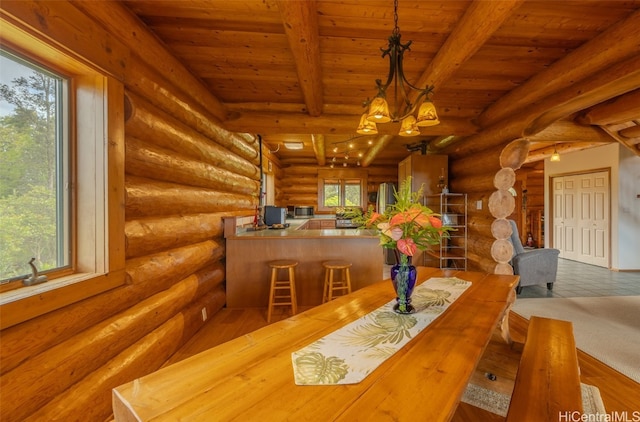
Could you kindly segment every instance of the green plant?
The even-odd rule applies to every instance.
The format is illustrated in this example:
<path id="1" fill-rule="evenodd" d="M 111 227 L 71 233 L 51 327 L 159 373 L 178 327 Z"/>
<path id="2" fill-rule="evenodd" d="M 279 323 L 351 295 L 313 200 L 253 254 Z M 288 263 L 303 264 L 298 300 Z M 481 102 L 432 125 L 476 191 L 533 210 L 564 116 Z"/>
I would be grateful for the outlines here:
<path id="1" fill-rule="evenodd" d="M 399 190 L 394 192 L 396 202 L 388 207 L 383 214 L 376 213 L 373 207 L 369 207 L 368 211 L 356 220 L 363 228 L 375 228 L 380 238 L 380 243 L 384 248 L 393 249 L 400 253 L 403 261 L 415 254 L 417 250 L 424 250 L 430 245 L 439 244 L 441 238 L 449 236 L 450 227 L 443 226 L 441 216 L 420 203 L 424 191 L 423 186 L 416 192 L 411 192 L 411 176 L 401 183 Z"/>

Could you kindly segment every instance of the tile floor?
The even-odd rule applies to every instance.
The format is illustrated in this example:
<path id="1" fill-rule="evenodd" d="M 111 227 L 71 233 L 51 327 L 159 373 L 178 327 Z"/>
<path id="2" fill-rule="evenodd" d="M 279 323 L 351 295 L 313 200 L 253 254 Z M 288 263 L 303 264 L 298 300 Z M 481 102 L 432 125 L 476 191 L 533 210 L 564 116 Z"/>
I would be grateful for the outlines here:
<path id="1" fill-rule="evenodd" d="M 524 287 L 522 293 L 517 296 L 520 298 L 567 297 L 623 296 L 640 295 L 640 272 L 621 272 L 611 271 L 605 268 L 565 259 L 559 259 L 557 277 L 552 291 L 547 290 L 546 284 Z M 390 265 L 384 265 L 383 272 L 383 280 L 390 277 Z"/>
<path id="2" fill-rule="evenodd" d="M 522 293 L 517 297 L 522 298 L 563 297 L 626 296 L 635 295 L 640 295 L 640 272 L 615 272 L 602 267 L 595 266 L 565 259 L 559 259 L 557 277 L 552 291 L 547 290 L 546 285 L 527 286 L 523 288 Z"/>

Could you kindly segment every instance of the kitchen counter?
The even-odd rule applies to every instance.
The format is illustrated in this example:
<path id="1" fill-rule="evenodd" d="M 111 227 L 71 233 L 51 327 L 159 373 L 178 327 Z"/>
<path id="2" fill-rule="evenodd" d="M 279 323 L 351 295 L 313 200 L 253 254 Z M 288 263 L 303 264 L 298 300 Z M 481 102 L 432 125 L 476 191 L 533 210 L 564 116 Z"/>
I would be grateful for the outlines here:
<path id="1" fill-rule="evenodd" d="M 340 259 L 352 262 L 351 273 L 353 290 L 359 289 L 380 279 L 382 275 L 384 259 L 378 237 L 374 230 L 346 229 L 334 229 L 300 230 L 298 229 L 310 219 L 287 219 L 290 227 L 283 229 L 267 229 L 255 231 L 243 231 L 227 238 L 226 251 L 226 273 L 227 308 L 260 307 L 267 308 L 270 276 L 269 261 L 281 259 L 294 259 L 299 263 L 296 269 L 296 290 L 299 306 L 314 306 L 321 303 L 324 275 L 323 261 Z M 328 219 L 327 215 L 318 218 Z"/>
<path id="2" fill-rule="evenodd" d="M 285 222 L 290 226 L 280 229 L 264 227 L 257 230 L 250 228 L 241 229 L 235 235 L 229 236 L 239 238 L 296 237 L 342 237 L 363 236 L 368 237 L 377 235 L 374 230 L 348 228 L 335 228 L 335 215 L 318 215 L 311 218 L 299 219 L 286 219 Z M 330 223 L 331 228 L 325 228 L 311 229 L 302 227 L 319 221 Z"/>
<path id="3" fill-rule="evenodd" d="M 351 238 L 356 237 L 377 238 L 376 232 L 373 230 L 349 229 L 312 229 L 300 230 L 298 226 L 294 227 L 293 226 L 283 229 L 269 229 L 254 231 L 249 231 L 237 234 L 236 236 L 230 237 L 230 239 L 242 240 L 243 239 L 270 238 L 329 238 Z"/>

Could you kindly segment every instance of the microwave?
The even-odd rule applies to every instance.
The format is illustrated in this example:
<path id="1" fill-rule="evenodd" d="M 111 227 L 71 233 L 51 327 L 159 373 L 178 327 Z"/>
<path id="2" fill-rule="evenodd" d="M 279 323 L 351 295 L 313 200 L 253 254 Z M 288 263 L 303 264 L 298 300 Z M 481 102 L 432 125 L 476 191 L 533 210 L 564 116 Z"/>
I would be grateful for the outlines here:
<path id="1" fill-rule="evenodd" d="M 308 218 L 313 217 L 314 213 L 314 207 L 312 206 L 294 206 L 294 218 Z"/>
<path id="2" fill-rule="evenodd" d="M 273 206 L 265 206 L 264 213 L 264 220 L 266 225 L 271 226 L 275 224 L 285 224 L 286 216 L 286 208 L 277 207 Z"/>

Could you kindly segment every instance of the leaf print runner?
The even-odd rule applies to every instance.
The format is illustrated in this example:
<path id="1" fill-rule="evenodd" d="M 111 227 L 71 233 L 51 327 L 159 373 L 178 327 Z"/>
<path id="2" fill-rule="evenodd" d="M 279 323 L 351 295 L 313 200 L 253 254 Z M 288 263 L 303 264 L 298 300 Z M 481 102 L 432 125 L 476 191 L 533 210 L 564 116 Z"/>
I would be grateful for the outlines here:
<path id="1" fill-rule="evenodd" d="M 412 303 L 416 309 L 416 313 L 403 315 L 397 314 L 393 311 L 395 299 L 368 314 L 299 350 L 292 353 L 292 360 L 295 383 L 299 385 L 320 385 L 353 384 L 361 381 L 378 366 L 398 351 L 447 309 L 472 283 L 455 277 L 429 278 L 415 289 L 412 298 Z"/>

